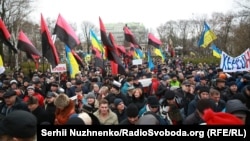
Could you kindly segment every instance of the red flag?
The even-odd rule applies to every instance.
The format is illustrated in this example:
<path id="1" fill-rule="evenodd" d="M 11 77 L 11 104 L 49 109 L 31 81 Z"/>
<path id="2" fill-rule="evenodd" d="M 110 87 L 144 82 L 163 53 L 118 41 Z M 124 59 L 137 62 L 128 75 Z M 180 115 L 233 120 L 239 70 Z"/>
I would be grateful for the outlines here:
<path id="1" fill-rule="evenodd" d="M 131 43 L 136 47 L 142 48 L 141 47 L 136 40 L 133 34 L 127 26 L 128 25 L 126 25 L 123 30 L 124 30 L 125 39 L 126 41 Z"/>
<path id="2" fill-rule="evenodd" d="M 158 39 L 151 33 L 149 33 L 148 36 L 148 45 L 151 45 L 157 48 L 159 48 L 162 43 L 159 39 Z"/>
<path id="3" fill-rule="evenodd" d="M 43 57 L 47 58 L 48 62 L 52 65 L 52 68 L 56 67 L 59 63 L 58 51 L 57 50 L 52 40 L 52 38 L 47 26 L 47 25 L 41 13 L 41 26 L 42 42 L 42 49 Z"/>
<path id="4" fill-rule="evenodd" d="M 9 40 L 10 40 L 11 36 L 7 28 L 1 18 L 0 19 L 0 38 L 5 45 L 11 48 L 12 51 L 13 49 L 14 53 L 17 53 L 18 52 L 16 48 L 11 44 Z"/>
<path id="5" fill-rule="evenodd" d="M 61 41 L 65 43 L 68 47 L 72 49 L 76 46 L 80 44 L 80 41 L 76 34 L 72 28 L 60 14 L 59 14 L 55 27 L 54 32 Z"/>
<path id="6" fill-rule="evenodd" d="M 41 57 L 42 56 L 41 54 L 31 42 L 29 39 L 22 30 L 19 32 L 17 47 L 17 48 L 27 53 L 27 54 L 34 55 Z"/>

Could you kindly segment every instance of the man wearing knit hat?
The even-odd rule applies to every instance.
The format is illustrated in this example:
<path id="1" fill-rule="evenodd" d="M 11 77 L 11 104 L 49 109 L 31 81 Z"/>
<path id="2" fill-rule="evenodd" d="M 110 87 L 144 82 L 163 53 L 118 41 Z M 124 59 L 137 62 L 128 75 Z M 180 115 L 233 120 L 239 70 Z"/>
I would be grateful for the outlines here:
<path id="1" fill-rule="evenodd" d="M 42 107 L 44 106 L 44 98 L 40 93 L 36 93 L 35 91 L 35 87 L 31 85 L 32 86 L 28 86 L 27 89 L 27 94 L 23 99 L 24 102 L 26 102 L 30 99 L 29 98 L 33 96 L 37 98 L 39 102 L 39 106 Z"/>
<path id="2" fill-rule="evenodd" d="M 130 104 L 129 104 L 126 110 L 126 114 L 127 118 L 123 120 L 118 124 L 120 125 L 135 125 L 139 118 L 138 113 L 139 115 L 139 111 L 137 106 L 133 103 L 132 103 Z"/>
<path id="3" fill-rule="evenodd" d="M 113 110 L 114 114 L 115 112 L 118 118 L 118 121 L 119 123 L 123 120 L 127 118 L 126 112 L 126 108 L 122 99 L 118 98 L 117 97 L 114 101 L 115 109 Z"/>
<path id="4" fill-rule="evenodd" d="M 176 93 L 177 92 L 173 91 L 169 90 L 170 91 L 166 91 L 162 101 L 161 104 L 160 109 L 160 113 L 165 119 L 169 119 L 168 120 L 171 125 L 183 124 L 182 123 L 183 118 L 182 118 L 180 110 L 178 106 L 177 105 L 175 97 Z"/>
<path id="5" fill-rule="evenodd" d="M 89 92 L 86 96 L 86 104 L 90 106 L 92 110 L 90 111 L 95 112 L 97 109 L 98 111 L 99 102 L 96 98 L 96 94 L 95 96 L 94 92 Z"/>
<path id="6" fill-rule="evenodd" d="M 19 84 L 17 80 L 14 79 L 10 81 L 10 86 L 9 90 L 11 90 L 16 91 L 16 95 L 22 99 L 24 96 L 24 92 L 19 88 Z"/>
<path id="7" fill-rule="evenodd" d="M 159 107 L 160 109 L 160 104 L 158 98 L 154 95 L 148 97 L 148 102 L 139 112 L 139 118 L 143 117 L 145 115 L 150 114 L 154 114 L 152 115 L 156 116 L 157 120 L 158 120 L 160 125 L 167 125 L 169 124 L 167 120 L 162 117 L 160 113 L 158 112 L 160 112 Z"/>
<path id="8" fill-rule="evenodd" d="M 240 95 L 242 94 L 238 91 L 238 87 L 236 82 L 234 81 L 232 81 L 228 83 L 229 88 L 228 91 L 225 96 L 225 101 L 227 101 L 233 99 L 234 99 L 235 95 Z"/>
<path id="9" fill-rule="evenodd" d="M 209 96 L 209 88 L 204 86 L 202 87 L 200 87 L 198 95 L 196 95 L 196 97 L 188 104 L 187 115 L 187 116 L 193 113 L 193 111 L 194 113 L 197 105 L 198 100 L 203 99 L 207 99 L 211 98 Z"/>

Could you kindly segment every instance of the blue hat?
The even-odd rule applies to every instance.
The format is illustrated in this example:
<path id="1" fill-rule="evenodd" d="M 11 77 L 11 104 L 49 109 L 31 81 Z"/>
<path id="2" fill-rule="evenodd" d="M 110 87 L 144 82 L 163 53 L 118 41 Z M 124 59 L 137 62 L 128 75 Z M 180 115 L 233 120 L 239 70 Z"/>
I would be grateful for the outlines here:
<path id="1" fill-rule="evenodd" d="M 119 98 L 116 98 L 114 101 L 115 107 L 117 107 L 122 101 L 123 103 L 123 100 Z"/>

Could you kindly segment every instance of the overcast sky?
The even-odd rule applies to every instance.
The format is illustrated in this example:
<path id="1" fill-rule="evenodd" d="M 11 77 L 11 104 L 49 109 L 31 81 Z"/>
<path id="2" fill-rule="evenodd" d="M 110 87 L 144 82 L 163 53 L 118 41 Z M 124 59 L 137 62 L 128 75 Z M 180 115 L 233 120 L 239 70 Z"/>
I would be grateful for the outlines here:
<path id="1" fill-rule="evenodd" d="M 229 11 L 234 9 L 234 0 L 144 0 L 146 1 L 138 0 L 37 0 L 36 7 L 36 12 L 32 13 L 33 19 L 40 23 L 40 14 L 42 13 L 45 19 L 49 17 L 55 19 L 56 19 L 59 13 L 63 16 L 65 20 L 71 23 L 77 23 L 79 26 L 82 21 L 88 21 L 94 24 L 99 28 L 99 15 L 104 23 L 129 22 L 139 22 L 144 24 L 147 28 L 155 30 L 158 26 L 170 20 L 189 19 L 196 15 L 203 15 L 205 14 L 209 16 L 214 12 L 221 12 L 225 13 Z"/>

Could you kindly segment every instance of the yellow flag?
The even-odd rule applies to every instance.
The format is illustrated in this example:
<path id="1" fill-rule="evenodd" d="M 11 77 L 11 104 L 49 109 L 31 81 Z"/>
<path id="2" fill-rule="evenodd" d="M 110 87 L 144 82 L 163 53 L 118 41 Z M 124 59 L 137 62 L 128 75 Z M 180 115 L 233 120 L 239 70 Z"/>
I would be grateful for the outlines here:
<path id="1" fill-rule="evenodd" d="M 0 54 L 0 74 L 2 74 L 5 70 L 5 68 L 3 64 L 2 56 Z"/>

